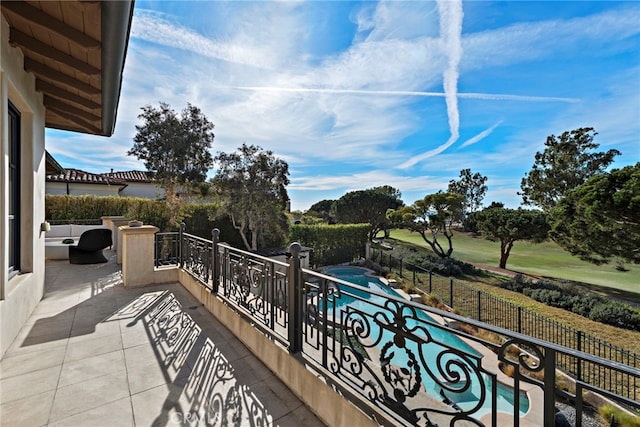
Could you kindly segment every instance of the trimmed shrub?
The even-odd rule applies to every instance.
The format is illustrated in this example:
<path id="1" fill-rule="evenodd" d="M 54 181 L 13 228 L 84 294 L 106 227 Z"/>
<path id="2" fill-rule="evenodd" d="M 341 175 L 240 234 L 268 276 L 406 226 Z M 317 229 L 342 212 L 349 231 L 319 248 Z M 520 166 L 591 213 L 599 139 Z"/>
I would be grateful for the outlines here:
<path id="1" fill-rule="evenodd" d="M 353 261 L 356 258 L 363 257 L 366 243 L 368 239 L 369 224 L 337 224 L 333 225 L 323 224 L 295 224 L 290 226 L 289 233 L 289 241 L 292 242 L 298 241 L 301 245 L 312 248 L 310 265 L 315 266 L 319 266 L 336 264 Z"/>
<path id="2" fill-rule="evenodd" d="M 541 280 L 535 283 L 528 280 L 522 275 L 516 275 L 511 282 L 504 284 L 505 288 L 521 293 L 535 300 L 550 306 L 564 309 L 583 316 L 591 320 L 627 329 L 640 331 L 640 311 L 624 303 L 606 298 L 573 285 L 560 282 L 556 283 L 548 280 Z"/>

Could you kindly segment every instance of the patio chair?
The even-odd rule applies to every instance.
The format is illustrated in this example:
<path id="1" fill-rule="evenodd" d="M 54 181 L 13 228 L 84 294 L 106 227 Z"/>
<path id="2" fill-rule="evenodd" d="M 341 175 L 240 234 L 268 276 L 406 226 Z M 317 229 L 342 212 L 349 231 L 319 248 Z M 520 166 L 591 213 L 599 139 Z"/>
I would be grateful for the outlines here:
<path id="1" fill-rule="evenodd" d="M 112 245 L 112 233 L 111 229 L 97 228 L 83 232 L 77 244 L 69 246 L 69 260 L 71 264 L 89 264 L 104 263 L 108 261 L 102 250 Z"/>

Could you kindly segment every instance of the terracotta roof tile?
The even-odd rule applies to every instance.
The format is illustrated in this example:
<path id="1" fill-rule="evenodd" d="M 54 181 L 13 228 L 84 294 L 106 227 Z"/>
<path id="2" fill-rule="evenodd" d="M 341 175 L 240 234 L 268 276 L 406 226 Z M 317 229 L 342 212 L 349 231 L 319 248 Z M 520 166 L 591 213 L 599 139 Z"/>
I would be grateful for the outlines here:
<path id="1" fill-rule="evenodd" d="M 51 182 L 88 183 L 93 184 L 105 184 L 124 185 L 128 183 L 135 182 L 149 183 L 154 182 L 151 173 L 142 171 L 121 171 L 105 173 L 95 174 L 77 169 L 66 169 L 58 174 L 50 174 L 46 176 L 46 181 Z"/>
<path id="2" fill-rule="evenodd" d="M 46 181 L 51 182 L 85 183 L 88 184 L 117 185 L 126 185 L 125 181 L 116 177 L 109 177 L 104 174 L 95 174 L 76 169 L 66 169 L 63 173 L 48 175 L 46 177 Z"/>
<path id="3" fill-rule="evenodd" d="M 143 171 L 119 171 L 100 174 L 107 177 L 121 180 L 127 182 L 153 182 L 152 175 L 151 173 Z"/>

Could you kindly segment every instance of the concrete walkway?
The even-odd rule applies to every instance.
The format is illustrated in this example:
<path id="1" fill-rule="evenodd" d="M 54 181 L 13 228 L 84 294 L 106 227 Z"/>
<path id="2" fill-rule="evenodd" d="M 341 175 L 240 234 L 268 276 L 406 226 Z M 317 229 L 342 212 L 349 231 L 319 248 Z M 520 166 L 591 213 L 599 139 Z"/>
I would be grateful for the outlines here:
<path id="1" fill-rule="evenodd" d="M 127 289 L 122 286 L 120 271 L 113 252 L 105 251 L 110 257 L 109 263 L 93 265 L 72 265 L 65 261 L 46 261 L 46 294 L 0 363 L 0 426 L 146 426 L 209 425 L 318 426 L 322 424 L 292 392 L 284 385 L 179 284 Z"/>

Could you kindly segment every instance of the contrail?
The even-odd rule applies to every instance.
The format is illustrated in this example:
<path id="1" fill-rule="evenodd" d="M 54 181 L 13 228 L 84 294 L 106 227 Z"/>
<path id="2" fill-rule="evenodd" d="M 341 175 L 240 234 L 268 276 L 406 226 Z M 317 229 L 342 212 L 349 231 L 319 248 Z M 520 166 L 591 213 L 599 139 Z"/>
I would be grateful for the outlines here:
<path id="1" fill-rule="evenodd" d="M 490 135 L 490 134 L 504 121 L 500 120 L 492 126 L 473 137 L 464 142 L 461 146 L 461 148 L 464 147 L 469 146 L 476 143 Z"/>
<path id="2" fill-rule="evenodd" d="M 420 161 L 434 156 L 442 152 L 447 149 L 459 139 L 459 125 L 460 127 L 458 104 L 457 84 L 459 75 L 458 68 L 462 55 L 462 44 L 461 40 L 463 15 L 462 4 L 460 0 L 455 1 L 439 0 L 437 4 L 440 18 L 440 30 L 442 43 L 444 51 L 448 54 L 448 66 L 443 75 L 443 82 L 450 132 L 450 137 L 445 143 L 435 149 L 411 158 L 399 167 L 405 169 L 413 166 Z"/>
<path id="3" fill-rule="evenodd" d="M 261 86 L 221 86 L 217 89 L 227 89 L 249 91 L 289 92 L 294 93 L 306 93 L 349 94 L 378 96 L 380 95 L 391 96 L 439 97 L 443 99 L 447 95 L 443 92 L 403 91 L 370 90 L 350 89 L 315 88 L 293 87 Z M 558 102 L 575 103 L 580 102 L 580 99 L 576 98 L 537 96 L 502 94 L 480 93 L 466 93 L 457 93 L 458 98 L 487 100 L 504 101 L 545 102 Z"/>

